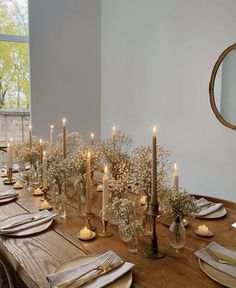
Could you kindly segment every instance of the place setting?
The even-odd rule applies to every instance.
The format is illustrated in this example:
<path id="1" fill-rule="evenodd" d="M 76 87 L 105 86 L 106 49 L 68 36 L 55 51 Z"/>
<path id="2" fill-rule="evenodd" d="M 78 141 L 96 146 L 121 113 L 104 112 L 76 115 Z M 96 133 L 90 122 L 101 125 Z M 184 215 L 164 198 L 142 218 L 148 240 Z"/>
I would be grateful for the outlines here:
<path id="1" fill-rule="evenodd" d="M 104 287 L 105 286 L 111 288 L 130 288 L 132 281 L 132 269 L 134 265 L 133 263 L 127 262 L 118 256 L 114 251 L 111 250 L 101 255 L 96 255 L 84 256 L 73 259 L 70 261 L 63 264 L 56 269 L 55 273 L 49 275 L 47 278 L 51 288 L 74 288 L 81 287 L 85 285 L 85 287 L 94 288 Z"/>
<path id="2" fill-rule="evenodd" d="M 236 250 L 229 249 L 222 246 L 212 241 L 209 245 L 195 252 L 195 254 L 198 258 L 200 267 L 202 271 L 215 281 L 227 287 L 232 288 L 236 288 Z"/>
<path id="3" fill-rule="evenodd" d="M 224 217 L 227 213 L 227 211 L 225 207 L 223 207 L 223 203 L 215 203 L 204 198 L 201 198 L 195 201 L 200 210 L 198 213 L 194 213 L 195 218 L 211 219 L 215 219 Z"/>
<path id="4" fill-rule="evenodd" d="M 1 221 L 0 222 L 0 233 L 1 235 L 12 236 L 17 236 L 15 237 L 31 235 L 46 230 L 51 225 L 56 214 L 52 214 L 49 210 L 44 210 L 39 212 L 33 213 L 21 214 L 7 218 Z"/>

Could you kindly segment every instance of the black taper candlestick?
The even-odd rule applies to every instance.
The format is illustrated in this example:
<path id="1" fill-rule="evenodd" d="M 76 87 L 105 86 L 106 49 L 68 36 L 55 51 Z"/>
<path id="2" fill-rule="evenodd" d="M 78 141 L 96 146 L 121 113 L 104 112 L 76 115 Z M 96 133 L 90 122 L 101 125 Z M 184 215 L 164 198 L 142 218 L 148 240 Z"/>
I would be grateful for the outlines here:
<path id="1" fill-rule="evenodd" d="M 158 215 L 159 205 L 158 203 L 155 205 L 151 204 L 151 213 L 153 224 L 153 228 L 151 241 L 151 245 L 144 250 L 144 254 L 148 257 L 150 258 L 157 259 L 164 257 L 165 253 L 159 249 L 158 245 L 158 241 L 156 227 L 156 218 Z"/>

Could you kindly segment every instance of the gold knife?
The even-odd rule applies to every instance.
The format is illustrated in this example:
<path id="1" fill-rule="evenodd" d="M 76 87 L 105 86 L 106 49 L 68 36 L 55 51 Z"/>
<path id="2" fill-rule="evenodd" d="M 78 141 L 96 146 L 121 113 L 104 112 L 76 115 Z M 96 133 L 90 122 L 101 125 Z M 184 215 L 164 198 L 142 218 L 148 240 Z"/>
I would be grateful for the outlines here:
<path id="1" fill-rule="evenodd" d="M 121 266 L 126 262 L 123 260 L 122 260 L 115 263 L 107 268 L 106 270 L 100 271 L 99 271 L 93 275 L 81 280 L 78 282 L 70 286 L 70 288 L 76 288 L 80 287 L 93 280 L 96 279 L 101 276 Z"/>
<path id="2" fill-rule="evenodd" d="M 224 260 L 230 264 L 235 265 L 236 265 L 236 259 L 226 255 L 220 252 L 208 247 L 208 251 L 209 249 L 213 255 L 214 254 L 216 257 L 221 259 Z"/>

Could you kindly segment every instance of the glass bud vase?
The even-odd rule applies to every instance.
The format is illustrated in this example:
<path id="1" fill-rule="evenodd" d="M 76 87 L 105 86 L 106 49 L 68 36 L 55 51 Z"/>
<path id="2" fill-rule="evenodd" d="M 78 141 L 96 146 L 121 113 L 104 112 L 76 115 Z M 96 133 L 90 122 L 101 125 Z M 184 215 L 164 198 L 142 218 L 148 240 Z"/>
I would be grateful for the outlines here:
<path id="1" fill-rule="evenodd" d="M 170 245 L 176 249 L 182 248 L 184 246 L 185 240 L 185 229 L 184 225 L 182 221 L 180 221 L 180 217 L 176 217 L 174 222 L 171 224 L 169 228 L 170 232 Z"/>
<path id="2" fill-rule="evenodd" d="M 58 216 L 63 219 L 66 219 L 67 215 L 66 210 L 66 204 L 65 202 L 61 202 L 59 205 L 58 210 Z"/>
<path id="3" fill-rule="evenodd" d="M 84 217 L 88 216 L 87 215 L 86 210 L 87 201 L 86 190 L 86 179 L 85 179 L 80 176 L 79 176 L 77 180 L 75 181 L 74 186 L 75 194 L 75 198 L 78 202 L 78 204 L 79 216 Z"/>
<path id="4" fill-rule="evenodd" d="M 138 238 L 137 234 L 133 235 L 132 235 L 128 243 L 128 250 L 132 253 L 137 253 L 138 251 Z"/>
<path id="5" fill-rule="evenodd" d="M 66 210 L 66 203 L 67 199 L 65 193 L 63 185 L 62 186 L 58 186 L 58 192 L 57 192 L 55 197 L 57 209 L 58 209 L 58 216 L 63 219 L 66 219 L 67 215 Z"/>

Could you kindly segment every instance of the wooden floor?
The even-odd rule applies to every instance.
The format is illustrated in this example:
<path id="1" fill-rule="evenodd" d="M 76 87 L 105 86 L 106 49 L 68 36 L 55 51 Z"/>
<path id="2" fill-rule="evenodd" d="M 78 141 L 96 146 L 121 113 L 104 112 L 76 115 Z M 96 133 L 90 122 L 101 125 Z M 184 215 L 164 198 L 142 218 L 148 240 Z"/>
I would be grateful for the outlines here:
<path id="1" fill-rule="evenodd" d="M 30 288 L 39 287 L 41 288 L 48 287 L 48 283 L 46 279 L 47 275 L 54 272 L 59 265 L 76 257 L 80 256 L 103 253 L 110 249 L 114 251 L 126 260 L 134 263 L 133 274 L 133 287 L 142 288 L 169 288 L 185 287 L 198 288 L 223 287 L 208 277 L 200 270 L 196 256 L 194 254 L 195 251 L 207 245 L 212 240 L 222 245 L 229 247 L 236 247 L 236 231 L 229 225 L 236 221 L 236 204 L 229 202 L 224 202 L 228 212 L 226 217 L 218 220 L 212 220 L 190 219 L 190 224 L 187 228 L 186 235 L 186 242 L 184 248 L 177 252 L 169 246 L 168 233 L 168 227 L 158 222 L 157 228 L 160 246 L 165 250 L 166 254 L 164 258 L 157 260 L 150 259 L 145 257 L 143 252 L 145 247 L 149 246 L 151 239 L 147 236 L 143 236 L 140 240 L 140 250 L 137 254 L 133 254 L 128 251 L 127 245 L 120 240 L 118 234 L 117 227 L 109 225 L 109 229 L 113 232 L 114 236 L 110 238 L 97 238 L 89 242 L 80 241 L 77 237 L 77 233 L 85 223 L 85 219 L 78 216 L 77 203 L 72 203 L 67 206 L 68 218 L 66 221 L 56 217 L 52 225 L 48 230 L 33 236 L 19 238 L 0 236 L 0 244 L 1 252 L 8 257 L 14 268 L 17 274 L 25 283 Z M 29 192 L 20 189 L 18 201 L 0 206 L 0 219 L 23 213 L 38 211 L 40 201 L 39 197 L 35 197 Z M 214 233 L 214 238 L 202 238 L 196 235 L 194 232 L 198 225 L 205 223 Z M 94 191 L 94 200 L 97 212 L 101 209 L 101 193 Z M 92 224 L 96 226 L 98 230 L 102 229 L 99 217 L 92 219 Z"/>

